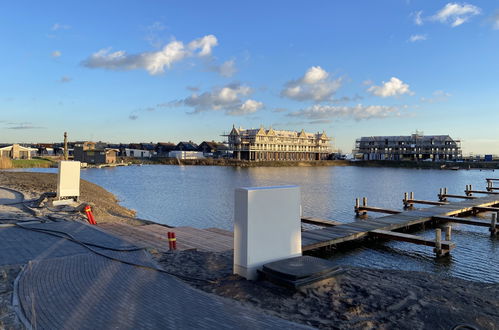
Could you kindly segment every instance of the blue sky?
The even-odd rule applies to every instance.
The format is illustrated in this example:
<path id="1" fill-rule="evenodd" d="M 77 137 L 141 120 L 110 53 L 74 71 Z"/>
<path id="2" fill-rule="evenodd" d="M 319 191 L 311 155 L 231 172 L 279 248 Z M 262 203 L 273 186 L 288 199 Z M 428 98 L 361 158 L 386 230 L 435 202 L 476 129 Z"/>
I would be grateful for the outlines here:
<path id="1" fill-rule="evenodd" d="M 3 1 L 0 5 L 0 38 L 3 50 L 0 54 L 0 142 L 59 142 L 67 130 L 71 140 L 100 140 L 112 142 L 148 142 L 222 140 L 221 135 L 235 124 L 246 128 L 272 125 L 276 129 L 323 131 L 334 138 L 334 145 L 346 152 L 352 149 L 356 137 L 376 135 L 408 135 L 418 130 L 428 134 L 447 134 L 462 139 L 465 153 L 499 153 L 499 138 L 496 127 L 499 119 L 499 4 L 492 1 L 453 2 L 440 1 L 168 1 Z"/>

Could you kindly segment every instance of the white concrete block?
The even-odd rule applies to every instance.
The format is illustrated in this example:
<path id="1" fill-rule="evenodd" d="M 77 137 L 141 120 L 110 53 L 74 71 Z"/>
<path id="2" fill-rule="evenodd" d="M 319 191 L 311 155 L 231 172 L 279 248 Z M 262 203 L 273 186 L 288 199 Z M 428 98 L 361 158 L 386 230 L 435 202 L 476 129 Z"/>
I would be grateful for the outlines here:
<path id="1" fill-rule="evenodd" d="M 80 161 L 60 161 L 58 169 L 57 199 L 62 199 L 70 197 L 74 197 L 78 198 L 80 195 Z"/>
<path id="2" fill-rule="evenodd" d="M 252 280 L 257 278 L 257 271 L 265 263 L 302 255 L 301 244 L 301 201 L 300 188 L 296 186 L 277 186 L 275 187 L 247 188 L 238 188 L 235 192 L 234 245 L 234 273 Z"/>

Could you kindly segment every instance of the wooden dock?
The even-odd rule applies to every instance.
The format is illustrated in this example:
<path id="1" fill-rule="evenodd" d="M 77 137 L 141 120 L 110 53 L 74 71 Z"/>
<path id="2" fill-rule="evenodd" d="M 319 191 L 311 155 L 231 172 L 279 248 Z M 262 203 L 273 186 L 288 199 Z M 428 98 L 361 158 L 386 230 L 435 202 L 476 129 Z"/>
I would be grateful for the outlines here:
<path id="1" fill-rule="evenodd" d="M 391 239 L 406 240 L 407 241 L 412 240 L 415 244 L 419 239 L 419 244 L 429 245 L 434 243 L 426 243 L 418 237 L 410 237 L 414 235 L 405 236 L 393 231 L 404 229 L 411 226 L 436 220 L 443 221 L 450 221 L 447 217 L 458 216 L 468 213 L 473 213 L 479 211 L 498 211 L 499 209 L 493 207 L 499 205 L 499 196 L 494 195 L 490 195 L 485 197 L 477 197 L 473 199 L 463 199 L 465 201 L 451 202 L 422 209 L 416 209 L 404 211 L 384 210 L 398 213 L 373 219 L 365 220 L 359 220 L 349 223 L 345 223 L 331 227 L 324 228 L 302 232 L 302 250 L 307 251 L 323 247 L 334 246 L 341 243 L 353 241 L 370 236 L 384 236 L 385 239 L 391 234 Z M 356 211 L 374 211 L 377 209 L 382 210 L 384 209 L 368 207 L 365 205 L 361 205 L 357 200 L 356 205 Z M 442 249 L 451 248 L 445 240 L 441 240 Z M 478 224 L 479 221 L 470 221 L 466 224 Z M 485 226 L 485 222 L 478 225 Z M 455 222 L 460 222 L 457 217 Z"/>

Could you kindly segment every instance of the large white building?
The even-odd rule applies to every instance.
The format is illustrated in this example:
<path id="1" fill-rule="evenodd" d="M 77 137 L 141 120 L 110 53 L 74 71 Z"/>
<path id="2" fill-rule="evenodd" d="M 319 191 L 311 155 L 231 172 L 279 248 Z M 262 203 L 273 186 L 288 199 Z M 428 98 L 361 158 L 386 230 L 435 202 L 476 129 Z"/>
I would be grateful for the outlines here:
<path id="1" fill-rule="evenodd" d="M 417 133 L 409 136 L 378 136 L 364 137 L 357 139 L 355 151 L 357 158 L 368 160 L 431 160 L 435 161 L 444 160 L 454 160 L 463 158 L 460 144 L 460 140 L 456 140 L 447 135 L 425 135 Z"/>
<path id="2" fill-rule="evenodd" d="M 274 130 L 272 127 L 267 130 L 262 127 L 258 129 L 245 129 L 233 127 L 230 133 L 227 135 L 229 150 L 233 152 L 234 158 L 242 160 L 257 161 L 273 161 L 277 160 L 284 161 L 315 160 L 323 160 L 328 158 L 331 152 L 330 140 L 325 133 L 312 133 L 281 130 Z"/>

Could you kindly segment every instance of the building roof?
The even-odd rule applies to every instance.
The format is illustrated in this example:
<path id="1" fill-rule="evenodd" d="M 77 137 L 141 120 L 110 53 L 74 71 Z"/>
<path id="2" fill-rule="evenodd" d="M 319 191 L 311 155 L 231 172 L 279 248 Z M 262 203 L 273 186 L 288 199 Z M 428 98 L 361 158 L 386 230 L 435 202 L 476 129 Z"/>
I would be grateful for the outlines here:
<path id="1" fill-rule="evenodd" d="M 302 129 L 300 132 L 287 130 L 275 130 L 271 127 L 267 130 L 262 127 L 255 129 L 251 129 L 235 128 L 234 126 L 230 134 L 231 135 L 238 135 L 247 137 L 260 136 L 272 136 L 292 138 L 297 138 L 320 139 L 328 139 L 328 138 L 325 132 L 319 133 L 310 133 L 306 132 Z"/>
<path id="2" fill-rule="evenodd" d="M 360 140 L 362 142 L 375 142 L 379 141 L 382 142 L 386 140 L 393 141 L 405 141 L 409 142 L 420 141 L 430 141 L 432 140 L 436 142 L 443 141 L 460 141 L 452 139 L 449 135 L 418 135 L 414 134 L 409 136 L 379 136 L 361 137 Z"/>

